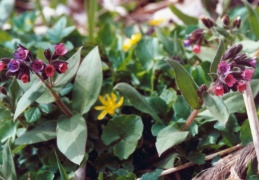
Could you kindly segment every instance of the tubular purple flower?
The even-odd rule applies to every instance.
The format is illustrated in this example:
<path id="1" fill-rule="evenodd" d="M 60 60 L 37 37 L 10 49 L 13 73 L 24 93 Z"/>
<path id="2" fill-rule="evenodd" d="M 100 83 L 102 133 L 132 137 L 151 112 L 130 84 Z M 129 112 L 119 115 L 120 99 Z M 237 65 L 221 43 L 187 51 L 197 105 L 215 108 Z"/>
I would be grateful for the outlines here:
<path id="1" fill-rule="evenodd" d="M 55 55 L 62 56 L 66 54 L 67 53 L 67 49 L 65 48 L 65 44 L 63 43 L 59 43 L 61 44 L 54 45 L 55 53 Z"/>
<path id="2" fill-rule="evenodd" d="M 44 62 L 41 60 L 34 60 L 32 63 L 31 67 L 34 72 L 37 73 L 43 70 L 45 66 Z"/>
<path id="3" fill-rule="evenodd" d="M 221 75 L 227 74 L 229 72 L 230 68 L 229 64 L 224 61 L 221 61 L 218 65 L 218 74 Z"/>
<path id="4" fill-rule="evenodd" d="M 20 68 L 20 62 L 18 60 L 12 59 L 11 59 L 8 65 L 8 68 L 10 72 L 17 72 Z"/>
<path id="5" fill-rule="evenodd" d="M 29 50 L 25 49 L 21 47 L 18 47 L 18 48 L 14 53 L 15 58 L 18 60 L 22 61 L 26 59 L 29 53 Z"/>
<path id="6" fill-rule="evenodd" d="M 254 69 L 247 69 L 249 68 L 245 69 L 243 73 L 241 75 L 243 80 L 250 81 L 251 81 L 253 74 L 255 71 Z"/>
<path id="7" fill-rule="evenodd" d="M 232 74 L 227 74 L 229 75 L 225 76 L 224 80 L 226 85 L 229 87 L 232 87 L 236 82 L 236 80 Z"/>
<path id="8" fill-rule="evenodd" d="M 191 44 L 191 40 L 187 39 L 185 41 L 184 39 L 184 43 L 183 41 L 185 47 L 189 47 L 192 43 Z"/>

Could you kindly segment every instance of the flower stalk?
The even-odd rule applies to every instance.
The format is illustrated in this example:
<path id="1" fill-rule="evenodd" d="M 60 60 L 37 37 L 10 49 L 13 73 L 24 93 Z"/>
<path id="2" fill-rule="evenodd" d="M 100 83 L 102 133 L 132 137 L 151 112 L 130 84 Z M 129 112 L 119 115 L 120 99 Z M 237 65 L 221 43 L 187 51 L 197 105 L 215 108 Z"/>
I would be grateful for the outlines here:
<path id="1" fill-rule="evenodd" d="M 251 88 L 250 83 L 247 83 L 246 89 L 243 94 L 243 96 L 247 112 L 249 122 L 252 135 L 255 151 L 256 151 L 257 161 L 258 162 L 259 162 L 259 123 L 256 109 L 252 92 Z M 257 170 L 259 173 L 259 163 L 258 163 Z"/>

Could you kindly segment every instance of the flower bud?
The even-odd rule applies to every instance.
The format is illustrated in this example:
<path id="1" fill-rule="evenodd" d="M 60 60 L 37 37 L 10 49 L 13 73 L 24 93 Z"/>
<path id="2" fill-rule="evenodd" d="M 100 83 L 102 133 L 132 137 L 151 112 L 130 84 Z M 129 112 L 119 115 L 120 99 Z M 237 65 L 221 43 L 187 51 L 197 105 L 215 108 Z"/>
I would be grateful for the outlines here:
<path id="1" fill-rule="evenodd" d="M 51 49 L 46 49 L 44 52 L 45 59 L 46 58 L 49 62 L 51 60 L 52 54 L 50 50 Z"/>
<path id="2" fill-rule="evenodd" d="M 197 54 L 199 54 L 201 50 L 201 49 L 200 45 L 196 44 L 195 46 L 194 44 L 192 51 Z"/>
<path id="3" fill-rule="evenodd" d="M 236 55 L 243 49 L 243 46 L 240 44 L 238 44 L 233 46 L 229 49 L 228 49 L 226 53 L 225 52 L 222 58 L 223 61 L 235 56 Z"/>
<path id="4" fill-rule="evenodd" d="M 233 20 L 233 26 L 232 24 L 233 28 L 235 28 L 239 29 L 241 24 L 241 18 L 239 15 L 237 18 Z"/>
<path id="5" fill-rule="evenodd" d="M 201 16 L 201 18 L 200 18 L 203 23 L 206 27 L 210 29 L 212 26 L 213 28 L 214 23 L 208 18 L 204 17 L 206 16 Z"/>
<path id="6" fill-rule="evenodd" d="M 230 20 L 228 15 L 224 15 L 221 20 L 224 26 L 224 27 L 228 27 L 230 23 Z"/>
<path id="7" fill-rule="evenodd" d="M 1 86 L 0 88 L 0 92 L 5 95 L 7 95 L 7 92 L 5 88 Z"/>
<path id="8" fill-rule="evenodd" d="M 65 73 L 66 72 L 68 68 L 67 65 L 68 63 L 63 61 L 57 60 L 56 60 L 51 63 L 54 67 L 56 71 L 60 74 L 61 73 Z"/>

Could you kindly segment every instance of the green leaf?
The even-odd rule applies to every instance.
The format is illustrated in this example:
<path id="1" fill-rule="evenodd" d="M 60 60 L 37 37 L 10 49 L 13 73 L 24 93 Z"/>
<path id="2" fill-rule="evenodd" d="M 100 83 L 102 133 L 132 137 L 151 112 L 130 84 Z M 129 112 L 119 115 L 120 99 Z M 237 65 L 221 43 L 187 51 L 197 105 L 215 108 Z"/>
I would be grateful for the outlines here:
<path id="1" fill-rule="evenodd" d="M 159 54 L 158 49 L 159 51 L 159 44 L 157 39 L 155 38 L 154 38 L 147 37 L 143 38 L 139 41 L 135 50 L 135 54 L 137 57 L 140 63 L 143 67 L 144 70 L 150 69 L 154 63 L 153 59 L 154 60 L 161 58 L 162 58 Z"/>
<path id="2" fill-rule="evenodd" d="M 158 123 L 156 123 L 152 125 L 151 131 L 153 136 L 157 136 L 160 131 L 167 126 L 163 125 L 165 124 Z"/>
<path id="3" fill-rule="evenodd" d="M 68 64 L 68 70 L 63 74 L 58 74 L 55 80 L 54 81 L 54 86 L 55 90 L 59 91 L 61 89 L 68 83 L 70 82 L 73 77 L 74 77 L 77 72 L 80 62 L 81 57 L 80 56 L 82 48 L 83 47 L 80 47 L 75 54 L 68 59 L 68 61 L 66 61 Z"/>
<path id="4" fill-rule="evenodd" d="M 37 108 L 33 107 L 35 108 L 31 108 L 26 111 L 24 115 L 27 122 L 30 123 L 37 121 L 41 117 L 41 113 L 39 108 L 35 107 Z"/>
<path id="5" fill-rule="evenodd" d="M 2 27 L 4 23 L 8 18 L 12 12 L 13 8 L 14 8 L 15 0 L 1 0 L 0 3 L 0 15 L 1 13 L 0 22 L 0 27 Z"/>
<path id="6" fill-rule="evenodd" d="M 121 115 L 110 120 L 107 124 L 103 131 L 101 138 L 105 145 L 110 145 L 111 143 L 115 143 L 114 146 L 113 151 L 114 149 L 114 155 L 121 159 L 121 160 L 126 159 L 134 152 L 137 146 L 139 138 L 140 139 L 141 138 L 143 129 L 143 125 L 142 121 L 140 117 L 135 115 Z"/>
<path id="7" fill-rule="evenodd" d="M 133 173 L 129 173 L 129 174 L 122 176 L 121 176 L 115 179 L 118 180 L 136 180 L 137 178 L 135 174 Z"/>
<path id="8" fill-rule="evenodd" d="M 136 91 L 133 87 L 125 83 L 119 83 L 113 88 L 116 90 L 117 90 L 123 94 L 123 96 L 127 97 L 133 106 L 140 111 L 148 114 L 151 115 L 154 120 L 159 123 L 162 123 L 162 121 L 159 116 L 155 113 L 153 109 L 148 103 L 143 96 Z"/>
<path id="9" fill-rule="evenodd" d="M 42 112 L 48 114 L 52 111 L 52 104 L 51 103 L 49 104 L 39 104 L 39 107 Z"/>
<path id="10" fill-rule="evenodd" d="M 162 157 L 162 159 L 155 163 L 154 166 L 158 168 L 164 169 L 168 169 L 174 167 L 175 165 L 175 160 L 177 159 L 178 155 L 177 153 L 173 153 L 166 156 L 167 157 Z"/>
<path id="11" fill-rule="evenodd" d="M 145 173 L 145 174 L 141 176 L 141 180 L 157 180 L 162 172 L 164 170 L 160 169 L 156 169 L 155 171 L 149 173 Z"/>
<path id="12" fill-rule="evenodd" d="M 210 69 L 210 73 L 216 73 L 218 68 L 218 65 L 220 61 L 222 56 L 224 53 L 225 52 L 224 41 L 223 39 L 220 39 L 219 48 L 218 46 L 217 52 L 215 56 L 213 61 L 212 61 Z"/>
<path id="13" fill-rule="evenodd" d="M 67 21 L 66 17 L 62 16 L 64 17 L 61 17 L 57 23 L 50 29 L 49 28 L 47 32 L 46 33 L 46 37 L 53 43 L 59 43 L 61 42 L 63 38 L 67 36 L 74 31 L 75 27 L 74 26 L 66 27 L 67 23 Z"/>
<path id="14" fill-rule="evenodd" d="M 257 39 L 259 39 L 259 34 L 258 27 L 259 21 L 259 17 L 255 10 L 252 7 L 247 0 L 242 0 L 242 1 L 246 7 L 248 11 L 248 18 L 252 32 L 253 32 Z"/>
<path id="15" fill-rule="evenodd" d="M 207 62 L 205 61 L 212 62 L 213 58 L 211 57 L 214 57 L 216 54 L 216 49 L 214 48 L 203 46 L 201 46 L 201 52 L 195 55 L 203 62 Z"/>
<path id="16" fill-rule="evenodd" d="M 162 43 L 165 50 L 169 55 L 175 55 L 174 47 L 174 43 L 172 39 L 168 36 L 167 36 L 158 28 L 155 29 L 156 33 L 156 34 L 159 40 Z"/>
<path id="17" fill-rule="evenodd" d="M 98 47 L 95 47 L 83 60 L 80 66 L 76 75 L 75 81 L 73 89 L 73 97 L 72 106 L 74 110 L 76 110 L 82 114 L 87 113 L 90 109 L 97 99 L 101 89 L 103 76 L 102 73 L 102 64 L 99 53 Z"/>
<path id="18" fill-rule="evenodd" d="M 73 116 L 69 118 L 67 117 L 63 117 L 63 116 L 59 118 L 57 126 L 57 145 L 60 151 L 71 161 L 76 164 L 80 165 L 84 157 L 87 137 L 87 128 L 85 120 L 80 114 L 74 114 Z"/>
<path id="19" fill-rule="evenodd" d="M 174 116 L 176 120 L 178 120 L 182 118 L 185 119 L 187 119 L 191 112 L 191 109 L 189 105 L 188 107 L 188 105 L 184 98 L 182 97 L 184 96 L 179 95 L 181 96 L 178 96 L 174 104 L 173 103 Z"/>
<path id="20" fill-rule="evenodd" d="M 15 166 L 14 164 L 12 152 L 10 147 L 10 143 L 11 142 L 7 141 L 4 147 L 2 156 L 3 160 L 2 171 L 3 178 L 6 180 L 13 180 L 17 179 L 16 175 Z"/>
<path id="21" fill-rule="evenodd" d="M 161 156 L 161 154 L 167 150 L 175 145 L 176 145 L 184 141 L 186 138 L 188 134 L 188 132 L 186 131 L 181 131 L 177 129 L 172 125 L 170 125 L 160 131 L 157 137 L 156 146 L 157 152 L 158 150 L 158 155 Z"/>
<path id="22" fill-rule="evenodd" d="M 252 142 L 253 138 L 252 140 L 252 136 L 249 122 L 247 119 L 242 125 L 240 130 L 240 134 L 241 144 L 245 146 L 251 142 Z"/>
<path id="23" fill-rule="evenodd" d="M 204 154 L 200 152 L 193 152 L 195 153 L 191 153 L 188 155 L 188 159 L 192 162 L 196 163 L 197 164 L 204 164 L 205 162 L 205 154 Z"/>
<path id="24" fill-rule="evenodd" d="M 54 139 L 56 136 L 56 126 L 57 122 L 55 121 L 48 121 L 46 122 L 38 125 L 34 128 L 26 132 L 22 135 L 16 139 L 15 144 L 19 145 L 24 144 L 32 144 L 40 142 L 49 141 L 47 140 Z"/>
<path id="25" fill-rule="evenodd" d="M 31 171 L 27 173 L 20 178 L 18 179 L 21 180 L 28 180 L 28 178 L 29 176 L 31 180 L 53 180 L 55 176 L 54 175 L 54 174 L 48 171 L 43 171 L 39 170 L 38 172 L 31 172 Z"/>
<path id="26" fill-rule="evenodd" d="M 19 115 L 24 112 L 24 110 L 34 102 L 38 97 L 42 95 L 45 90 L 45 85 L 44 87 L 43 83 L 38 81 L 33 84 L 29 90 L 27 90 L 19 100 L 17 104 L 17 105 L 14 116 L 14 120 L 16 120 Z"/>
<path id="27" fill-rule="evenodd" d="M 10 95 L 12 103 L 13 106 L 16 107 L 17 102 L 21 95 L 22 95 L 22 91 L 17 81 L 18 80 L 14 78 L 9 88 L 11 89 L 9 89 L 10 91 Z"/>
<path id="28" fill-rule="evenodd" d="M 62 180 L 69 180 L 69 178 L 62 164 L 61 164 L 59 159 L 56 153 L 56 151 L 54 151 L 55 153 L 56 159 L 58 166 L 60 175 Z"/>
<path id="29" fill-rule="evenodd" d="M 169 7 L 174 14 L 181 20 L 182 20 L 185 25 L 187 25 L 198 24 L 198 19 L 194 17 L 187 15 L 182 12 L 173 5 L 169 5 Z"/>
<path id="30" fill-rule="evenodd" d="M 225 126 L 229 118 L 229 114 L 228 109 L 226 105 L 222 99 L 221 97 L 217 96 L 212 96 L 207 92 L 203 92 L 202 96 L 204 104 L 208 109 L 211 114 L 219 121 L 221 122 L 223 126 Z"/>
<path id="31" fill-rule="evenodd" d="M 175 72 L 175 76 L 177 84 L 182 94 L 189 105 L 194 109 L 200 109 L 201 107 L 199 100 L 200 99 L 197 92 L 198 92 L 198 87 L 190 75 L 185 69 L 185 68 L 176 61 L 172 60 L 167 60 L 167 61 L 173 68 Z"/>

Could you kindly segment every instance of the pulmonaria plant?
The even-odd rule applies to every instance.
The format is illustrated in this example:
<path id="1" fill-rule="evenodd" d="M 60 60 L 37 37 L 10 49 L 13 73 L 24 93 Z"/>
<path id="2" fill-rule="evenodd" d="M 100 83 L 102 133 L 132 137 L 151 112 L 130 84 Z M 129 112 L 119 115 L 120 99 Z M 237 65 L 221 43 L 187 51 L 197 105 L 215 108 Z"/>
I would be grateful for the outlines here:
<path id="1" fill-rule="evenodd" d="M 256 66 L 256 57 L 247 57 L 245 53 L 240 53 L 242 49 L 243 48 L 241 44 L 240 44 L 232 46 L 229 50 L 228 48 L 227 52 L 222 56 L 220 63 L 219 62 L 218 67 L 216 77 L 218 77 L 214 80 L 213 91 L 216 96 L 220 96 L 224 94 L 229 92 L 230 90 L 234 91 L 238 91 L 242 93 L 246 88 L 246 83 L 251 81 L 252 78 L 255 71 L 254 69 Z"/>
<path id="2" fill-rule="evenodd" d="M 46 49 L 44 52 L 45 57 L 48 61 L 47 65 L 43 60 L 33 58 L 32 53 L 26 48 L 21 45 L 18 45 L 17 49 L 14 53 L 14 58 L 4 58 L 0 59 L 0 71 L 2 71 L 6 70 L 6 74 L 9 78 L 9 76 L 14 76 L 18 79 L 22 81 L 24 83 L 30 82 L 30 72 L 35 73 L 39 75 L 41 74 L 42 79 L 47 79 L 48 77 L 52 77 L 55 73 L 56 72 L 60 74 L 61 73 L 65 73 L 68 69 L 67 64 L 68 63 L 57 59 L 60 58 L 58 57 L 65 55 L 67 53 L 67 49 L 66 49 L 64 44 L 62 43 L 53 46 L 55 50 L 53 54 L 50 50 L 51 49 Z"/>

